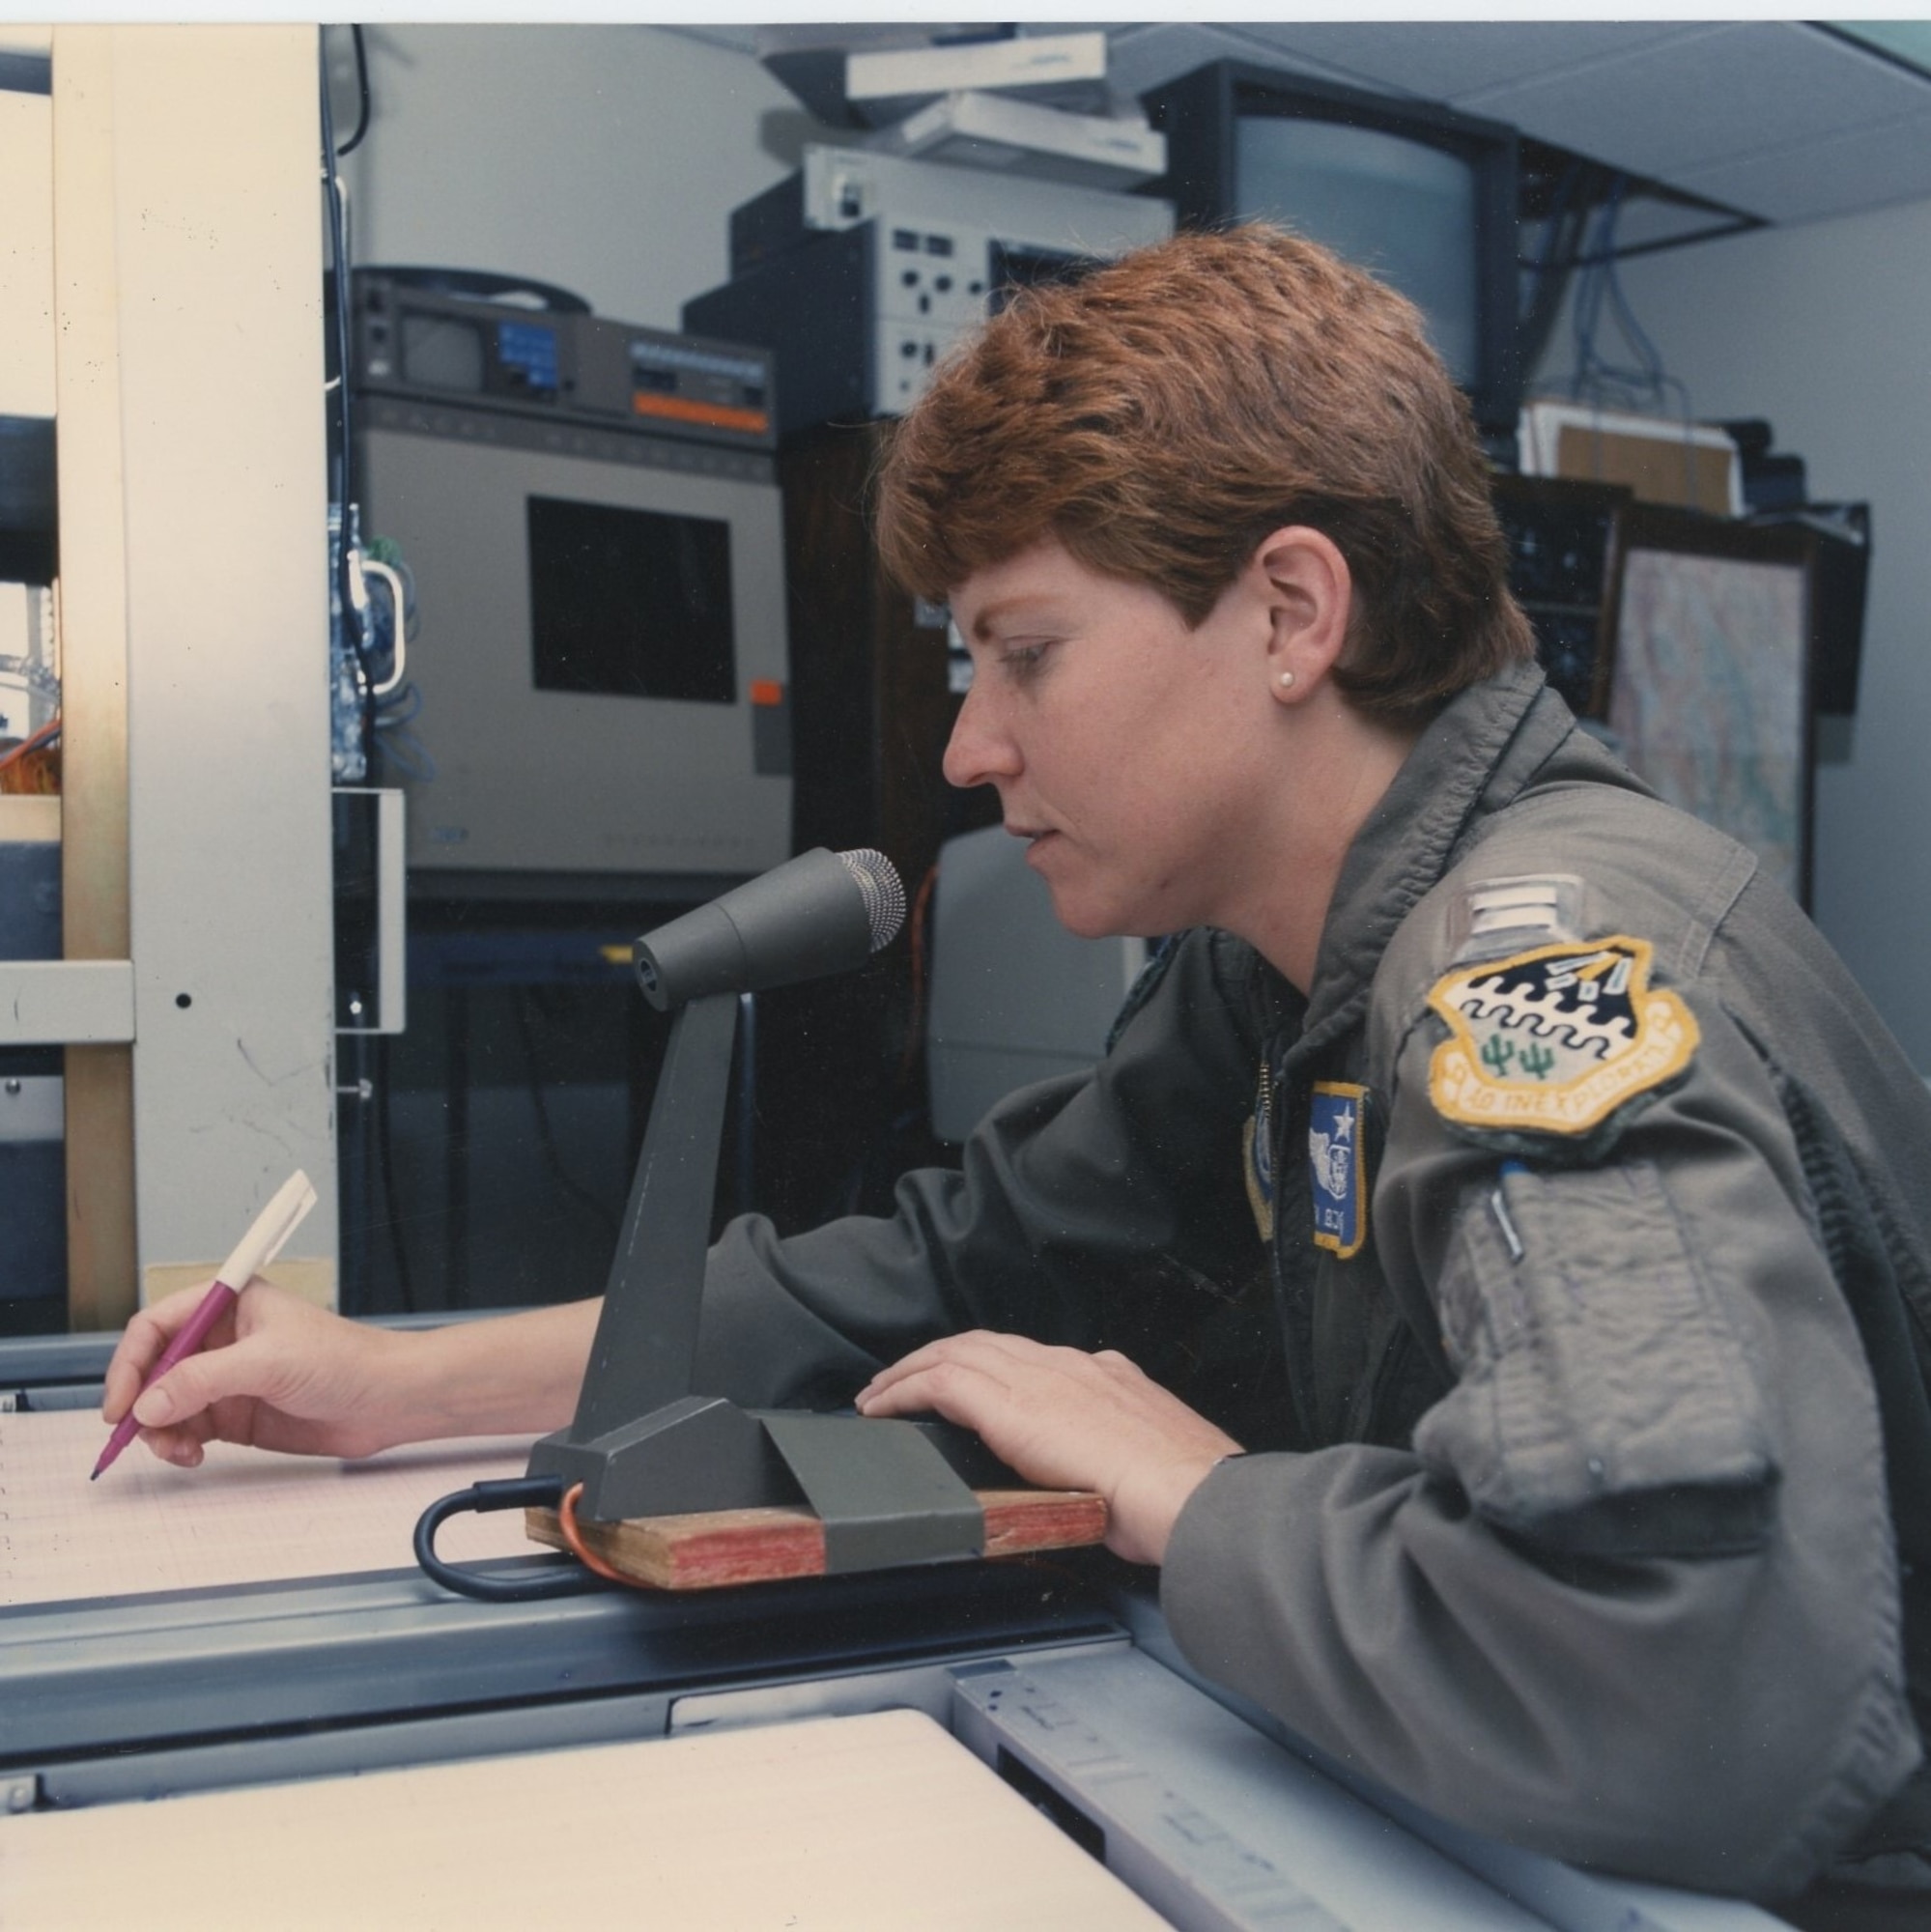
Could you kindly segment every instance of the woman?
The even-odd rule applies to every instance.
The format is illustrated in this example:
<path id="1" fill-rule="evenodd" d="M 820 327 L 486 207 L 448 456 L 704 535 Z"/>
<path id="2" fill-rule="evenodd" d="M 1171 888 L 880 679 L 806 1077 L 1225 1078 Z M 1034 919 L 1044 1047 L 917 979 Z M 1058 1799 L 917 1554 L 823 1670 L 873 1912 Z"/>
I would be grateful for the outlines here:
<path id="1" fill-rule="evenodd" d="M 1535 668 L 1466 412 L 1405 301 L 1309 243 L 1259 229 L 1185 238 L 1018 300 L 950 364 L 896 436 L 878 485 L 881 551 L 909 589 L 949 598 L 976 669 L 945 763 L 953 783 L 991 783 L 1073 931 L 1174 934 L 1096 1072 L 1023 1090 L 991 1113 L 954 1174 L 906 1176 L 893 1219 L 845 1221 L 783 1242 L 754 1218 L 732 1225 L 708 1269 L 698 1385 L 745 1401 L 950 1415 L 1035 1481 L 1103 1491 L 1119 1554 L 1162 1566 L 1162 1606 L 1189 1658 L 1315 1740 L 1439 1812 L 1563 1857 L 1692 1885 L 1786 1900 L 1819 1877 L 1931 1884 L 1931 1815 L 1902 1656 L 1922 1624 L 1903 1595 L 1884 1463 L 1927 1418 L 1916 1365 L 1870 1339 L 1931 1317 L 1931 1104 L 1841 967 L 1739 846 L 1663 808 L 1579 730 Z M 365 1333 L 270 1295 L 248 1296 L 236 1340 L 176 1369 L 137 1408 L 156 1452 L 191 1463 L 208 1435 L 352 1455 L 416 1435 L 554 1426 L 570 1414 L 596 1311 L 591 1303 L 422 1336 Z M 106 1415 L 121 1414 L 191 1296 L 135 1320 L 110 1372 Z"/>

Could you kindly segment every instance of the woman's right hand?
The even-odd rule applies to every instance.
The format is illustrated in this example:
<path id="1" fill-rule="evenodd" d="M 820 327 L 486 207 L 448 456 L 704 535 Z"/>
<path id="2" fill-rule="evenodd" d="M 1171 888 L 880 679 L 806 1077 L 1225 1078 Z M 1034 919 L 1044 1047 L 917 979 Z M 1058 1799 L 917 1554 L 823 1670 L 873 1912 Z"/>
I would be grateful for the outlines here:
<path id="1" fill-rule="evenodd" d="M 160 1459 L 187 1468 L 202 1463 L 205 1443 L 217 1438 L 278 1451 L 344 1457 L 364 1456 L 424 1433 L 405 1411 L 396 1354 L 422 1337 L 381 1331 L 350 1321 L 257 1278 L 212 1331 L 206 1345 L 144 1392 L 141 1385 L 170 1341 L 203 1300 L 207 1284 L 176 1293 L 133 1316 L 107 1368 L 102 1416 L 112 1426 L 133 1404 L 143 1442 Z"/>

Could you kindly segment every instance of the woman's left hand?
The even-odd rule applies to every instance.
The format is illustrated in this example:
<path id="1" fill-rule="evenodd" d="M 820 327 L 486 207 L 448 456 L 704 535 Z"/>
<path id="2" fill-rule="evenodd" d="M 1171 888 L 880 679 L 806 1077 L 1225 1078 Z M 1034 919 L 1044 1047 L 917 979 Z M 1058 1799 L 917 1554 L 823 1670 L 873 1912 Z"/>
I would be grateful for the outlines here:
<path id="1" fill-rule="evenodd" d="M 1109 1503 L 1108 1548 L 1131 1562 L 1158 1564 L 1181 1508 L 1215 1463 L 1241 1445 L 1152 1380 L 1118 1351 L 1088 1352 L 981 1329 L 952 1336 L 921 1348 L 880 1373 L 855 1399 L 861 1414 L 877 1417 L 935 1412 L 979 1434 L 990 1449 L 1025 1479 L 1046 1488 L 1097 1491 Z"/>

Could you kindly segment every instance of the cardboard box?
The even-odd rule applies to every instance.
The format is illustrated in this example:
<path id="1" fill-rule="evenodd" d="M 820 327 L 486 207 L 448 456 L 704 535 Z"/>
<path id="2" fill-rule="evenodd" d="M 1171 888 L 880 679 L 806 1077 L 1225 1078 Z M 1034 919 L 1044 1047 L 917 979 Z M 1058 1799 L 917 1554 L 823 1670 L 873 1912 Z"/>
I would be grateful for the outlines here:
<path id="1" fill-rule="evenodd" d="M 1739 452 L 1729 434 L 1706 425 L 1593 408 L 1573 402 L 1541 400 L 1524 405 L 1520 421 L 1519 451 L 1522 473 L 1623 485 L 1640 499 L 1720 515 L 1742 516 L 1744 508 Z"/>

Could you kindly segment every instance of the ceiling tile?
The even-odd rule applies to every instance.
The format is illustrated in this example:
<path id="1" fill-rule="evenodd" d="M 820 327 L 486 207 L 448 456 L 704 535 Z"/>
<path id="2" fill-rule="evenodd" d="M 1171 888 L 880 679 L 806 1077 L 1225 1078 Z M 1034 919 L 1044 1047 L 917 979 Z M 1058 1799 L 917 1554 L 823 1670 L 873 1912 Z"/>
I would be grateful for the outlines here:
<path id="1" fill-rule="evenodd" d="M 1903 201 L 1931 198 L 1931 109 L 1922 114 L 1764 151 L 1713 166 L 1685 170 L 1678 185 L 1777 222 L 1795 222 L 1849 213 Z"/>
<path id="2" fill-rule="evenodd" d="M 1197 25 L 1150 23 L 1112 27 L 1109 31 L 1109 78 L 1119 92 L 1136 97 L 1210 62 L 1225 60 L 1259 61 L 1268 65 L 1284 65 L 1278 52 L 1253 37 L 1255 30 L 1245 24 Z M 1314 64 L 1296 62 L 1294 66 L 1303 70 Z M 1328 72 L 1330 78 L 1344 78 L 1339 72 Z"/>
<path id="3" fill-rule="evenodd" d="M 1318 58 L 1369 88 L 1393 89 L 1454 104 L 1491 89 L 1647 48 L 1697 30 L 1677 23 L 1656 22 L 1465 21 L 1432 24 L 1392 21 L 1251 23 L 1244 29 L 1255 41 L 1285 54 Z"/>
<path id="4" fill-rule="evenodd" d="M 1912 114 L 1931 100 L 1931 86 L 1894 67 L 1792 21 L 1716 24 L 1624 57 L 1494 90 L 1482 98 L 1483 109 L 1540 137 L 1647 175 L 1681 184 L 1686 169 Z"/>
<path id="5" fill-rule="evenodd" d="M 757 29 L 754 25 L 734 23 L 705 25 L 696 23 L 667 22 L 650 23 L 656 30 L 701 42 L 734 51 L 755 55 Z"/>

